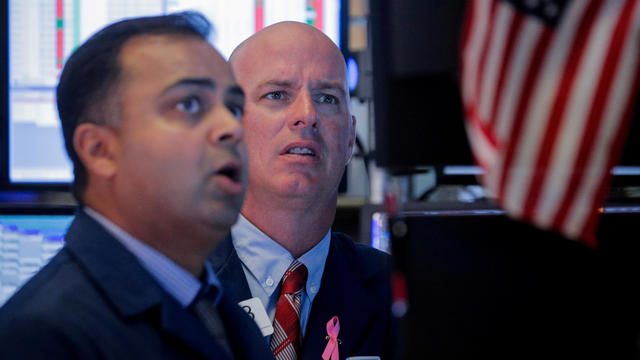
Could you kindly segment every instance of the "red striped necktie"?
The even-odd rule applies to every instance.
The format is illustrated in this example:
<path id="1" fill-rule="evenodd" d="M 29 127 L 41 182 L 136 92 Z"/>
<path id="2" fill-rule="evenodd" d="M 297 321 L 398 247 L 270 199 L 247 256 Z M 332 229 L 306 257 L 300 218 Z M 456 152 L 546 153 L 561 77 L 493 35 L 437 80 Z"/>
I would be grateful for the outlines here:
<path id="1" fill-rule="evenodd" d="M 306 282 L 308 273 L 307 269 L 305 265 L 295 260 L 286 271 L 282 279 L 282 288 L 280 296 L 277 303 L 275 318 L 273 323 L 274 331 L 271 338 L 270 347 L 276 360 L 296 360 L 299 354 L 301 341 L 300 317 L 302 292 Z"/>

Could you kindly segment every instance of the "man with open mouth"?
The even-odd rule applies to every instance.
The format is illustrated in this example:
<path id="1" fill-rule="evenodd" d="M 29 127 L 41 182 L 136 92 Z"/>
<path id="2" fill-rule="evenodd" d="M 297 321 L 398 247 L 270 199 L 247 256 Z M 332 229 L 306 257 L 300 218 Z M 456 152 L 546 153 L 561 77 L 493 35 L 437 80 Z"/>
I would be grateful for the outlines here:
<path id="1" fill-rule="evenodd" d="M 206 259 L 236 220 L 242 203 L 246 185 L 246 150 L 240 121 L 244 104 L 244 93 L 236 83 L 229 66 L 208 41 L 209 23 L 202 15 L 189 12 L 155 17 L 129 19 L 110 25 L 93 36 L 73 53 L 64 68 L 57 91 L 57 101 L 68 153 L 74 164 L 74 191 L 80 206 L 66 236 L 66 246 L 37 274 L 0 309 L 0 359 L 268 359 L 273 358 L 253 321 L 229 297 Z"/>

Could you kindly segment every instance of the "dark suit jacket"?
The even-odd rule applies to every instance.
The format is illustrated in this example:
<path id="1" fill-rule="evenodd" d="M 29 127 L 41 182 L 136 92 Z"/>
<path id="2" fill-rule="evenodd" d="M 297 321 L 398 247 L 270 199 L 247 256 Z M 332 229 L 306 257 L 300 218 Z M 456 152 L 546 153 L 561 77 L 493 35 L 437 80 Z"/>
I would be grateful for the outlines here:
<path id="1" fill-rule="evenodd" d="M 342 342 L 339 348 L 341 360 L 350 356 L 365 355 L 380 356 L 384 359 L 390 359 L 393 344 L 391 340 L 390 285 L 389 279 L 390 257 L 384 253 L 365 245 L 355 243 L 344 234 L 333 233 L 319 292 L 314 299 L 308 321 L 300 360 L 318 360 L 326 346 L 326 324 L 334 316 L 338 316 L 340 321 L 340 332 L 338 337 Z M 229 236 L 218 245 L 210 259 L 215 270 L 232 300 L 238 302 L 252 297 L 241 263 Z"/>
<path id="2" fill-rule="evenodd" d="M 179 305 L 141 266 L 135 257 L 86 213 L 79 211 L 69 229 L 66 238 L 67 244 L 55 257 L 0 309 L 0 359 L 7 359 L 200 359 L 230 359 L 213 339 L 200 320 Z M 218 307 L 226 329 L 231 347 L 237 359 L 273 359 L 256 325 L 235 303 L 224 296 Z"/>

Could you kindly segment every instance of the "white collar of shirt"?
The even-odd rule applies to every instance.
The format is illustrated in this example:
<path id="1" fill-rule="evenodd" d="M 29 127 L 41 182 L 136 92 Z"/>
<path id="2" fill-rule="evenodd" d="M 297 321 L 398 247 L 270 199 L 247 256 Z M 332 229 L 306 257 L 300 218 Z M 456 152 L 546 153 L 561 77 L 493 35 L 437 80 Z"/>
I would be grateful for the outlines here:
<path id="1" fill-rule="evenodd" d="M 256 227 L 240 214 L 238 220 L 231 229 L 232 241 L 239 258 L 263 288 L 270 298 L 278 286 L 280 280 L 290 265 L 295 259 L 287 250 Z M 321 241 L 298 259 L 308 268 L 308 276 L 306 286 L 306 292 L 311 303 L 319 290 L 326 260 L 329 250 L 331 231 L 328 232 Z"/>
<path id="2" fill-rule="evenodd" d="M 140 262 L 143 268 L 147 270 L 157 282 L 185 308 L 190 305 L 198 293 L 202 285 L 201 281 L 160 252 L 134 237 L 94 210 L 87 206 L 83 207 L 83 211 L 99 223 L 115 238 L 132 253 Z M 222 288 L 221 283 L 212 269 L 211 264 L 205 262 L 206 280 L 207 284 L 220 290 L 217 297 L 213 302 L 217 304 L 222 294 Z"/>

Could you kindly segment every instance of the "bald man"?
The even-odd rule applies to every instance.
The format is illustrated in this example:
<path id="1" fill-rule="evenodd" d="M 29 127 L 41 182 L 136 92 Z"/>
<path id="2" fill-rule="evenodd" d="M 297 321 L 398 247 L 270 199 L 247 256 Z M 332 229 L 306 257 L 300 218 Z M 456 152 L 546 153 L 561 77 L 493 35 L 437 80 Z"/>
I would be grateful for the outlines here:
<path id="1" fill-rule="evenodd" d="M 243 120 L 249 156 L 249 185 L 239 221 L 232 228 L 231 237 L 223 241 L 211 258 L 213 264 L 226 289 L 233 289 L 233 295 L 238 302 L 257 297 L 274 329 L 263 331 L 276 359 L 319 359 L 327 345 L 327 323 L 336 316 L 340 326 L 338 337 L 340 359 L 358 355 L 384 356 L 390 349 L 390 296 L 388 276 L 389 260 L 388 255 L 361 244 L 356 244 L 347 235 L 331 232 L 331 226 L 335 216 L 339 182 L 353 151 L 356 119 L 350 113 L 345 61 L 340 51 L 330 39 L 313 27 L 302 23 L 283 22 L 265 28 L 242 43 L 232 54 L 230 62 L 238 83 L 246 92 L 245 115 Z"/>

